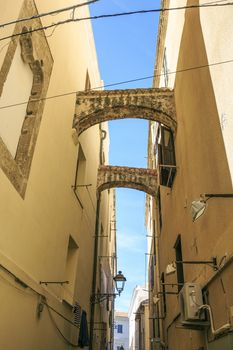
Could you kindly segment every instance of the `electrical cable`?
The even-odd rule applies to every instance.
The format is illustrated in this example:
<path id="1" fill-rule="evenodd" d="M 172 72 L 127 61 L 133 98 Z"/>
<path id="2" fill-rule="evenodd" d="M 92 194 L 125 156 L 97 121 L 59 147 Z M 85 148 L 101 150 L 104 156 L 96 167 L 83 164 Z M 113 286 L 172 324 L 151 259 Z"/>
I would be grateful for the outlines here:
<path id="1" fill-rule="evenodd" d="M 154 77 L 159 77 L 164 76 L 165 73 L 161 73 L 162 74 L 157 74 L 129 80 L 122 81 L 114 83 L 106 84 L 104 86 L 94 87 L 90 90 L 89 91 L 99 90 L 105 88 L 136 82 L 156 78 Z M 186 68 L 173 71 L 166 73 L 166 74 L 170 75 L 175 74 L 186 72 L 194 70 L 206 68 L 231 63 L 233 63 L 233 59 L 228 60 L 216 62 L 214 63 Z M 79 91 L 81 90 L 75 90 L 77 91 L 72 91 L 65 93 L 50 96 L 37 99 L 32 99 L 34 100 L 30 102 L 36 102 L 53 99 L 72 95 L 76 94 L 79 92 L 84 92 L 85 90 Z M 15 103 L 16 104 L 11 104 L 3 106 L 0 106 L 0 110 L 19 106 L 23 105 L 28 104 L 28 100 L 23 102 Z M 152 90 L 158 90 L 158 88 L 149 88 Z"/>
<path id="2" fill-rule="evenodd" d="M 0 24 L 0 29 L 5 27 L 11 25 L 15 24 L 32 20 L 48 16 L 52 15 L 56 15 L 60 13 L 70 11 L 70 10 L 73 11 L 78 8 L 81 7 L 88 5 L 89 5 L 98 1 L 101 1 L 99 0 L 92 0 L 79 4 L 75 5 L 60 9 L 32 16 L 28 17 L 22 18 L 8 22 L 4 23 L 5 24 Z"/>
<path id="3" fill-rule="evenodd" d="M 27 33 L 31 33 L 43 30 L 46 30 L 55 26 L 57 26 L 73 22 L 79 22 L 88 20 L 92 20 L 108 18 L 123 16 L 126 16 L 138 14 L 144 14 L 149 13 L 164 12 L 176 10 L 192 9 L 201 8 L 215 7 L 232 6 L 233 2 L 229 2 L 231 3 L 214 3 L 198 5 L 191 5 L 179 7 L 169 8 L 152 9 L 148 10 L 141 10 L 125 12 L 111 14 L 107 14 L 91 16 L 78 18 L 73 18 L 55 23 L 49 25 L 28 30 Z M 0 38 L 0 41 L 19 36 L 26 34 L 21 32 L 22 33 L 17 33 Z"/>
<path id="4" fill-rule="evenodd" d="M 26 290 L 29 289 L 35 293 L 38 296 L 42 297 L 42 301 L 41 301 L 46 307 L 50 309 L 62 318 L 68 322 L 75 327 L 79 329 L 80 328 L 76 325 L 66 317 L 47 303 L 46 298 L 44 295 L 37 291 L 32 287 L 27 284 L 20 279 L 13 273 L 11 271 L 1 264 L 0 263 L 0 268 L 3 270 L 13 278 L 14 278 L 15 282 L 21 284 L 24 289 L 20 289 L 14 286 L 10 283 L 7 283 L 19 291 L 26 293 Z M 5 277 L 0 276 L 2 278 L 7 282 L 4 278 Z"/>
<path id="5" fill-rule="evenodd" d="M 72 347 L 77 348 L 78 346 L 78 344 L 75 344 L 69 341 L 59 328 L 51 313 L 50 308 L 45 304 L 47 308 L 48 313 L 51 321 L 58 332 L 65 341 L 66 343 Z"/>
<path id="6" fill-rule="evenodd" d="M 50 309 L 58 315 L 64 319 L 73 326 L 79 329 L 79 326 L 76 325 L 71 321 L 55 309 L 45 301 L 42 301 L 43 304 L 47 306 L 46 307 Z"/>

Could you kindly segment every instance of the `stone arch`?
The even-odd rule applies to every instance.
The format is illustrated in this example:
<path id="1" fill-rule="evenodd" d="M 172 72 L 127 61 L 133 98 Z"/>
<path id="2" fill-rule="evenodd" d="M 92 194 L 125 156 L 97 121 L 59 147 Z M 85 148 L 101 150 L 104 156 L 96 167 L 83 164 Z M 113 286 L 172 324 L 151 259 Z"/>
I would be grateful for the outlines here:
<path id="1" fill-rule="evenodd" d="M 137 168 L 121 166 L 107 166 L 101 165 L 98 170 L 97 191 L 98 193 L 104 190 L 117 187 L 129 188 L 134 189 L 145 192 L 150 195 L 155 196 L 157 192 L 158 183 L 157 178 L 157 171 L 154 169 Z"/>
<path id="2" fill-rule="evenodd" d="M 162 123 L 174 131 L 176 130 L 176 120 L 174 98 L 174 94 L 173 90 L 163 88 L 159 89 L 141 89 L 119 90 L 97 91 L 80 92 L 77 94 L 76 105 L 76 111 L 73 125 L 79 135 L 90 127 L 94 125 L 105 121 L 128 118 L 137 118 L 157 121 L 157 122 Z"/>

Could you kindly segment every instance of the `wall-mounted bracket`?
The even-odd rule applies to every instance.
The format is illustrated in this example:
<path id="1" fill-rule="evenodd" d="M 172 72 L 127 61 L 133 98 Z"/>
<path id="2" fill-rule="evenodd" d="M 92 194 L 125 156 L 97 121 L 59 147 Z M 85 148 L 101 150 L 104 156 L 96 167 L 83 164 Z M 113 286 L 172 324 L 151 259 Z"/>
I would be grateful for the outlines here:
<path id="1" fill-rule="evenodd" d="M 65 284 L 69 284 L 69 281 L 41 281 L 38 283 L 47 285 L 50 284 L 58 284 L 62 285 Z"/>
<path id="2" fill-rule="evenodd" d="M 206 261 L 184 261 L 186 260 L 182 261 L 175 261 L 176 264 L 203 264 L 211 266 L 214 270 L 215 271 L 219 270 L 218 269 L 217 261 L 217 257 L 213 257 L 212 260 Z"/>
<path id="3" fill-rule="evenodd" d="M 115 297 L 119 295 L 118 293 L 99 293 L 92 295 L 90 299 L 92 305 L 93 304 L 97 304 L 110 299 L 110 297 L 114 297 L 112 298 L 115 299 Z"/>

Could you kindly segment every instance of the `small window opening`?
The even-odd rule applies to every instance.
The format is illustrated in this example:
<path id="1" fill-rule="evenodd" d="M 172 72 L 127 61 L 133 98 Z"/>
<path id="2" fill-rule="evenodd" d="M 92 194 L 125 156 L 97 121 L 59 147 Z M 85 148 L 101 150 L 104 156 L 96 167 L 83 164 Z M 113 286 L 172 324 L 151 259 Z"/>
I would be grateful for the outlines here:
<path id="1" fill-rule="evenodd" d="M 184 283 L 184 278 L 183 265 L 182 263 L 178 263 L 177 265 L 176 263 L 177 278 L 178 288 L 178 292 L 181 290 Z M 174 246 L 176 257 L 176 261 L 183 261 L 182 254 L 181 236 L 179 234 L 176 241 L 176 242 Z"/>
<path id="2" fill-rule="evenodd" d="M 91 84 L 89 74 L 87 70 L 86 74 L 85 87 L 85 91 L 91 90 Z"/>
<path id="3" fill-rule="evenodd" d="M 66 264 L 65 271 L 65 280 L 70 282 L 69 283 L 69 284 L 64 285 L 64 299 L 70 303 L 71 304 L 73 304 L 73 300 L 75 287 L 76 274 L 77 268 L 78 248 L 78 246 L 74 240 L 70 235 L 69 238 L 67 250 Z"/>
<path id="4" fill-rule="evenodd" d="M 162 290 L 163 294 L 162 293 L 163 299 L 163 307 L 164 317 L 166 314 L 167 309 L 166 302 L 166 293 L 165 295 L 166 290 L 165 286 L 164 282 L 165 284 L 165 280 L 164 271 L 161 275 Z"/>
<path id="5" fill-rule="evenodd" d="M 86 165 L 86 159 L 82 148 L 80 144 L 79 146 L 78 157 L 77 165 L 76 178 L 76 185 L 84 185 L 85 183 Z"/>
<path id="6" fill-rule="evenodd" d="M 167 56 L 166 47 L 164 50 L 163 65 L 163 70 L 164 82 L 164 86 L 167 87 L 168 87 L 169 76 L 168 72 L 169 73 L 168 69 Z"/>
<path id="7" fill-rule="evenodd" d="M 176 164 L 175 151 L 173 135 L 172 131 L 164 126 L 161 125 L 159 129 L 160 129 L 160 136 L 158 137 L 158 141 L 157 145 L 158 149 L 158 162 L 160 178 L 160 184 L 164 186 L 171 187 L 174 181 L 175 176 L 176 172 Z"/>

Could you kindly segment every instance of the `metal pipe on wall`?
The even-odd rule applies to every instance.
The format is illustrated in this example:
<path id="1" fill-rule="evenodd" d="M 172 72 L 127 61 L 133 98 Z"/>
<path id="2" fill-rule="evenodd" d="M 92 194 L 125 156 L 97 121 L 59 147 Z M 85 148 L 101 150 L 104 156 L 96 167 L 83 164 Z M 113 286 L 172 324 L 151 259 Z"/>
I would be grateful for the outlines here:
<path id="1" fill-rule="evenodd" d="M 96 293 L 96 289 L 97 271 L 98 251 L 99 233 L 99 228 L 101 197 L 101 192 L 97 194 L 96 216 L 95 229 L 95 237 L 94 246 L 93 267 L 92 288 L 92 295 L 93 297 Z M 92 297 L 91 300 L 91 305 L 90 326 L 90 341 L 89 350 L 93 350 L 94 325 L 95 315 L 95 303 L 92 302 Z M 106 131 L 102 129 L 101 124 L 99 124 L 100 138 L 99 159 L 99 164 L 102 165 L 103 161 L 102 157 L 103 147 L 103 142 L 107 135 Z"/>
<path id="2" fill-rule="evenodd" d="M 159 295 L 161 293 L 160 274 L 160 269 L 159 250 L 159 241 L 160 229 L 158 213 L 157 207 L 157 203 L 156 198 L 153 197 L 153 209 L 155 213 L 156 217 L 156 232 L 153 232 L 154 236 L 155 244 L 156 266 L 156 277 L 157 291 Z M 163 343 L 164 337 L 163 330 L 162 313 L 162 303 L 161 298 L 158 303 L 158 314 L 159 320 L 158 318 L 159 324 L 159 328 L 160 336 L 159 336 L 161 343 Z"/>

